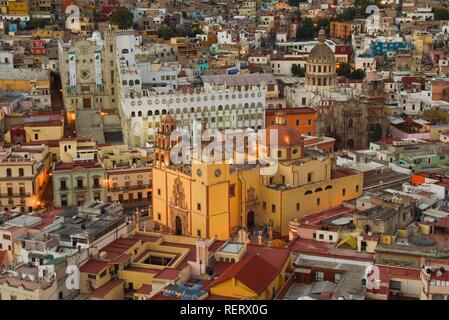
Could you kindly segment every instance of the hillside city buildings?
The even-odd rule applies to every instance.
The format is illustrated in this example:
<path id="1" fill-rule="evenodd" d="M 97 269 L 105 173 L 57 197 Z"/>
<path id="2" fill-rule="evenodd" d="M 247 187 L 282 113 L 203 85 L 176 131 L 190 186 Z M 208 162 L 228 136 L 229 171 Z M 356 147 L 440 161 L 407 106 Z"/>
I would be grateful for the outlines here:
<path id="1" fill-rule="evenodd" d="M 375 13 L 366 15 L 366 5 L 358 0 L 301 2 L 280 0 L 208 1 L 59 1 L 0 0 L 0 300 L 445 300 L 449 300 L 449 54 L 449 9 L 446 1 L 381 1 Z M 80 18 L 67 18 L 69 4 L 79 7 Z"/>

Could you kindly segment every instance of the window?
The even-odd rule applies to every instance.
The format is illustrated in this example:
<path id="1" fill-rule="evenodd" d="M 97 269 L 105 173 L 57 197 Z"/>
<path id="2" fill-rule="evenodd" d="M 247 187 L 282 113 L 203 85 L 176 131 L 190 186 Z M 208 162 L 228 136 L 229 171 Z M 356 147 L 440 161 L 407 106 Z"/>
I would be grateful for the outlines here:
<path id="1" fill-rule="evenodd" d="M 231 184 L 229 188 L 229 196 L 231 197 L 235 197 L 235 184 Z"/>
<path id="2" fill-rule="evenodd" d="M 333 236 L 331 235 L 329 235 L 329 240 L 332 241 L 333 240 Z"/>
<path id="3" fill-rule="evenodd" d="M 359 192 L 359 185 L 356 185 L 356 192 Z"/>
<path id="4" fill-rule="evenodd" d="M 19 168 L 19 176 L 22 177 L 24 176 L 24 169 L 23 168 Z"/>
<path id="5" fill-rule="evenodd" d="M 317 198 L 316 201 L 316 205 L 319 206 L 320 206 L 320 198 Z"/>
<path id="6" fill-rule="evenodd" d="M 201 211 L 201 203 L 197 203 L 197 210 Z"/>
<path id="7" fill-rule="evenodd" d="M 37 140 L 39 139 L 39 136 L 36 132 L 34 135 L 34 139 Z"/>
<path id="8" fill-rule="evenodd" d="M 157 216 L 158 220 L 161 220 L 161 214 L 159 212 Z"/>
<path id="9" fill-rule="evenodd" d="M 276 205 L 274 204 L 272 204 L 272 210 L 271 208 L 272 213 L 276 213 Z"/>
<path id="10" fill-rule="evenodd" d="M 6 240 L 10 240 L 11 238 L 11 236 L 7 234 L 3 234 L 3 239 Z"/>
<path id="11" fill-rule="evenodd" d="M 300 126 L 300 120 L 298 119 L 296 119 L 296 126 Z"/>
<path id="12" fill-rule="evenodd" d="M 12 171 L 9 167 L 6 171 L 6 173 L 7 177 L 11 177 L 12 175 Z"/>
<path id="13" fill-rule="evenodd" d="M 336 273 L 334 276 L 334 282 L 337 283 L 341 280 L 341 274 Z"/>
<path id="14" fill-rule="evenodd" d="M 201 230 L 199 229 L 197 229 L 197 236 L 200 237 L 201 237 Z"/>
<path id="15" fill-rule="evenodd" d="M 309 172 L 308 175 L 307 181 L 310 182 L 312 181 L 312 172 Z"/>
<path id="16" fill-rule="evenodd" d="M 345 196 L 346 194 L 346 190 L 344 187 L 342 190 L 342 196 Z"/>
<path id="17" fill-rule="evenodd" d="M 323 281 L 324 279 L 324 272 L 317 271 L 316 273 L 315 271 L 315 281 Z"/>
<path id="18" fill-rule="evenodd" d="M 79 188 L 83 188 L 83 179 L 77 179 L 77 187 Z"/>
<path id="19" fill-rule="evenodd" d="M 107 274 L 107 270 L 105 270 L 100 274 L 100 278 L 102 278 Z"/>
<path id="20" fill-rule="evenodd" d="M 157 193 L 160 197 L 161 193 L 161 189 L 157 189 Z"/>
<path id="21" fill-rule="evenodd" d="M 98 187 L 99 185 L 99 178 L 95 178 L 93 179 L 94 185 L 94 187 Z"/>
<path id="22" fill-rule="evenodd" d="M 392 290 L 401 290 L 401 282 L 399 281 L 390 280 L 389 283 L 389 288 Z"/>
<path id="23" fill-rule="evenodd" d="M 10 298 L 10 300 L 17 300 L 17 296 L 13 295 L 11 295 Z"/>
<path id="24" fill-rule="evenodd" d="M 278 150 L 277 154 L 278 158 L 281 158 L 282 156 L 282 151 L 280 150 Z"/>
<path id="25" fill-rule="evenodd" d="M 319 238 L 320 240 L 324 240 L 324 234 L 319 234 Z"/>
<path id="26" fill-rule="evenodd" d="M 313 233 L 312 237 L 314 238 L 312 239 L 316 239 L 316 233 Z"/>
<path id="27" fill-rule="evenodd" d="M 266 210 L 266 201 L 263 201 L 262 206 L 263 210 Z"/>
<path id="28" fill-rule="evenodd" d="M 296 203 L 296 210 L 299 211 L 300 209 L 300 203 Z"/>
<path id="29" fill-rule="evenodd" d="M 61 195 L 60 199 L 61 203 L 62 208 L 63 207 L 66 207 L 68 204 L 68 196 L 66 195 Z"/>

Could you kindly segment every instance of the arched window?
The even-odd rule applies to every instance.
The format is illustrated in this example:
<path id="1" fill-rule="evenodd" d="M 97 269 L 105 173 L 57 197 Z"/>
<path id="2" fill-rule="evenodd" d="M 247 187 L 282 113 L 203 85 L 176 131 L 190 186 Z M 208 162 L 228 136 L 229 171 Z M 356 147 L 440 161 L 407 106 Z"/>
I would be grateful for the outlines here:
<path id="1" fill-rule="evenodd" d="M 127 49 L 122 49 L 122 54 L 128 54 L 129 52 L 129 50 Z"/>
<path id="2" fill-rule="evenodd" d="M 138 117 L 142 117 L 142 111 L 138 111 Z"/>
<path id="3" fill-rule="evenodd" d="M 163 108 L 162 113 L 162 115 L 165 115 L 167 113 L 165 108 L 164 110 Z"/>
<path id="4" fill-rule="evenodd" d="M 218 111 L 219 111 L 223 110 L 223 106 L 221 105 L 218 106 Z"/>
<path id="5" fill-rule="evenodd" d="M 311 195 L 313 192 L 310 190 L 309 190 L 305 192 L 304 195 Z"/>
<path id="6" fill-rule="evenodd" d="M 130 86 L 134 86 L 134 81 L 132 80 L 130 80 L 129 83 Z"/>
<path id="7" fill-rule="evenodd" d="M 7 177 L 11 177 L 12 175 L 12 170 L 9 168 L 7 168 L 6 173 Z"/>
<path id="8" fill-rule="evenodd" d="M 122 83 L 122 85 L 127 85 L 127 80 L 123 80 Z"/>
<path id="9" fill-rule="evenodd" d="M 131 112 L 131 117 L 135 117 L 135 112 L 133 112 L 135 111 Z"/>
<path id="10" fill-rule="evenodd" d="M 315 193 L 323 191 L 323 189 L 321 188 L 317 188 L 315 191 Z"/>
<path id="11" fill-rule="evenodd" d="M 325 187 L 325 190 L 331 190 L 333 187 L 330 185 L 329 185 Z"/>
<path id="12" fill-rule="evenodd" d="M 152 112 L 150 109 L 147 113 L 148 116 L 152 116 Z"/>
<path id="13" fill-rule="evenodd" d="M 23 168 L 19 168 L 19 176 L 22 176 L 20 177 L 24 176 L 24 169 Z"/>
<path id="14" fill-rule="evenodd" d="M 135 85 L 139 85 L 140 83 L 141 82 L 137 79 L 134 81 Z"/>
<path id="15" fill-rule="evenodd" d="M 159 110 L 156 110 L 155 113 L 155 115 L 159 115 L 160 114 Z"/>

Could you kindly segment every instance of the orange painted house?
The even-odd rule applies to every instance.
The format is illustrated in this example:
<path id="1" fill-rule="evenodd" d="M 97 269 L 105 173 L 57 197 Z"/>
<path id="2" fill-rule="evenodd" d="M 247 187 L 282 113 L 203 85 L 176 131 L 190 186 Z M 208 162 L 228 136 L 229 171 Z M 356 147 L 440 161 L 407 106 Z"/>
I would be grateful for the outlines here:
<path id="1" fill-rule="evenodd" d="M 314 136 L 316 135 L 316 123 L 317 115 L 315 110 L 311 108 L 307 107 L 303 107 L 299 108 L 294 108 L 272 109 L 266 109 L 265 122 L 265 126 L 266 128 L 273 124 L 274 124 L 276 112 L 280 111 L 284 113 L 286 122 L 295 129 L 296 129 L 298 133 L 305 135 Z"/>

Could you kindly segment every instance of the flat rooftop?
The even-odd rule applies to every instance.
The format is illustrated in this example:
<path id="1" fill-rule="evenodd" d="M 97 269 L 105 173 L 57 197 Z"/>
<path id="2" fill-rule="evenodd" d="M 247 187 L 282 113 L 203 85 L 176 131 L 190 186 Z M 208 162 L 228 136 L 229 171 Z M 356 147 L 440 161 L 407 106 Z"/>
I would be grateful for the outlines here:
<path id="1" fill-rule="evenodd" d="M 40 81 L 45 80 L 50 80 L 50 74 L 49 70 L 39 69 L 14 69 L 14 73 L 9 70 L 0 70 L 0 80 L 36 80 Z"/>

